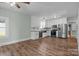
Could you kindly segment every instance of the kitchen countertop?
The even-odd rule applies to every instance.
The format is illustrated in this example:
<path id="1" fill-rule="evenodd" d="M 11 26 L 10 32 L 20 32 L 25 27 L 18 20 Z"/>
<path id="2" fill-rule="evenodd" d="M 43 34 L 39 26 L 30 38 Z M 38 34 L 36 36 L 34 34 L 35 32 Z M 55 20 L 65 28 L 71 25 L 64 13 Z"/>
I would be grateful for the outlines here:
<path id="1" fill-rule="evenodd" d="M 32 29 L 31 32 L 35 32 L 46 31 L 51 31 L 53 29 Z"/>

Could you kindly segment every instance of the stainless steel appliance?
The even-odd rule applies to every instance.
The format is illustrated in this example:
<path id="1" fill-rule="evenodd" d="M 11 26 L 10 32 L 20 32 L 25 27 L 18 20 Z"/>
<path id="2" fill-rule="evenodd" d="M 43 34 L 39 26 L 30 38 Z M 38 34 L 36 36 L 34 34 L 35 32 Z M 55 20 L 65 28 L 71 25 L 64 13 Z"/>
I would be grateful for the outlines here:
<path id="1" fill-rule="evenodd" d="M 67 38 L 67 24 L 58 24 L 58 37 L 65 38 Z"/>
<path id="2" fill-rule="evenodd" d="M 52 25 L 51 36 L 52 37 L 56 37 L 57 25 Z"/>

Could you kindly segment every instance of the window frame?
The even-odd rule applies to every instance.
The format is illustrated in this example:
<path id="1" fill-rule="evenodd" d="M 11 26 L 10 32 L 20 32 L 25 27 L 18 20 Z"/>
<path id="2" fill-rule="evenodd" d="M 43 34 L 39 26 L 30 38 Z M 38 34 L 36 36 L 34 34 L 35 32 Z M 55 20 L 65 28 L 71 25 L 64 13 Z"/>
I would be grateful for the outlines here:
<path id="1" fill-rule="evenodd" d="M 0 16 L 0 20 L 1 19 L 5 20 L 6 25 L 7 26 L 2 28 L 6 28 L 5 39 L 9 39 L 9 18 L 7 17 Z"/>

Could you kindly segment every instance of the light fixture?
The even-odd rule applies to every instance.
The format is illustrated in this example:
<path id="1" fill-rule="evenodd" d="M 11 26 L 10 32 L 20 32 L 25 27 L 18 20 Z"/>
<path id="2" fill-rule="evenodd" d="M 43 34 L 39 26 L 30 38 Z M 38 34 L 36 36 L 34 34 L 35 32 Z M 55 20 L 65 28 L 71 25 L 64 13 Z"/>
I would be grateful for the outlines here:
<path id="1" fill-rule="evenodd" d="M 11 5 L 12 6 L 13 6 L 17 3 L 13 2 L 5 2 Z"/>
<path id="2" fill-rule="evenodd" d="M 15 2 L 11 2 L 10 5 L 13 6 L 15 5 Z"/>

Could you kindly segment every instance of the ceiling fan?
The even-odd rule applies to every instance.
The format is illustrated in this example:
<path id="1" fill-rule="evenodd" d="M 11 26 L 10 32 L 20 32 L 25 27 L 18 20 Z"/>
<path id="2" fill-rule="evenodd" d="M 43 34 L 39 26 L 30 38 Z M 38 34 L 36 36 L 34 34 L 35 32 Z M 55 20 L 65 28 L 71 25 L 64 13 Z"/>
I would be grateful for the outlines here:
<path id="1" fill-rule="evenodd" d="M 7 2 L 8 3 L 12 6 L 17 6 L 15 7 L 20 8 L 22 7 L 18 4 L 18 2 Z M 31 3 L 29 2 L 19 2 L 19 3 L 21 3 L 29 5 Z"/>

